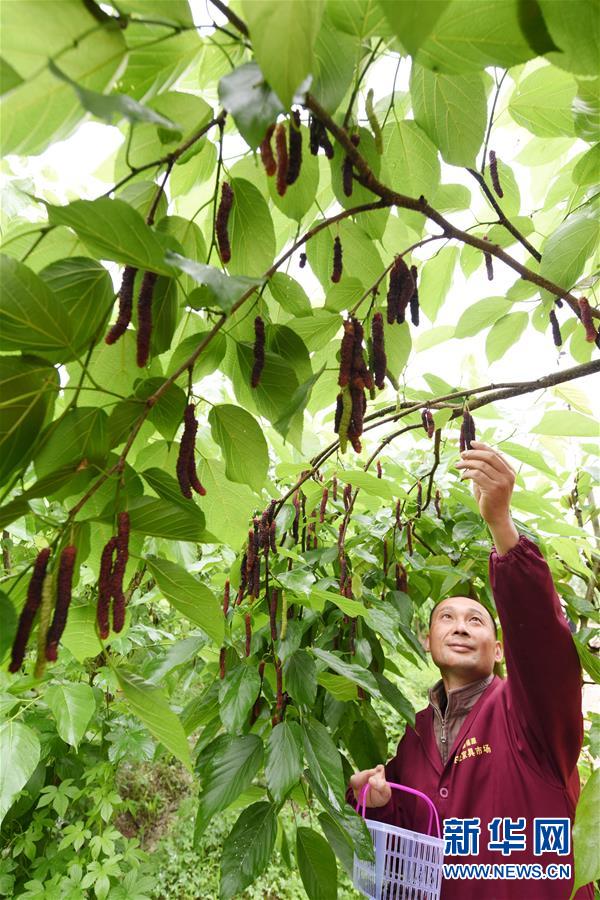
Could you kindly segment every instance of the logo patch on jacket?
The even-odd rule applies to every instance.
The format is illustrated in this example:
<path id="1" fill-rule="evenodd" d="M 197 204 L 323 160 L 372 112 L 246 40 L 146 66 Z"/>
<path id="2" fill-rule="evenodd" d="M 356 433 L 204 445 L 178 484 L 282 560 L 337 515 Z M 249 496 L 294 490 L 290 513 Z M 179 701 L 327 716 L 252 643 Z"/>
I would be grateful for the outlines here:
<path id="1" fill-rule="evenodd" d="M 483 756 L 487 754 L 491 754 L 492 750 L 490 744 L 486 743 L 479 745 L 477 741 L 476 737 L 469 737 L 464 741 L 460 752 L 454 756 L 454 765 L 469 758 L 475 758 Z"/>

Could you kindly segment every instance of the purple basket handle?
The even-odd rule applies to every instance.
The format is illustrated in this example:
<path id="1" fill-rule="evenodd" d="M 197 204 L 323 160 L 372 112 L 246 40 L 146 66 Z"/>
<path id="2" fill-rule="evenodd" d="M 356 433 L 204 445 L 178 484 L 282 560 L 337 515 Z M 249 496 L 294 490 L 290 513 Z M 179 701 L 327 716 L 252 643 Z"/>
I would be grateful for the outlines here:
<path id="1" fill-rule="evenodd" d="M 429 819 L 427 829 L 427 833 L 431 836 L 431 830 L 434 817 L 437 831 L 437 837 L 441 838 L 441 831 L 438 813 L 432 801 L 427 795 L 420 791 L 407 786 L 391 782 L 387 782 L 390 787 L 410 793 L 422 799 L 428 804 L 429 810 Z M 360 791 L 358 802 L 358 809 L 364 819 L 366 816 L 366 796 L 370 786 L 367 782 Z"/>

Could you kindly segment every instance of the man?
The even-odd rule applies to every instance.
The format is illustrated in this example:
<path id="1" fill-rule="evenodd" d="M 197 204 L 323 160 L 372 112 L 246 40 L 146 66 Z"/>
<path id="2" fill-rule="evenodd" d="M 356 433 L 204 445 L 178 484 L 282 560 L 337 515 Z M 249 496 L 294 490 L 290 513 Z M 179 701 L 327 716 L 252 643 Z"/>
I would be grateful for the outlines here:
<path id="1" fill-rule="evenodd" d="M 475 497 L 494 541 L 489 567 L 491 585 L 503 633 L 507 680 L 494 676 L 493 670 L 504 654 L 491 615 L 479 602 L 467 597 L 450 597 L 437 604 L 432 614 L 426 646 L 441 673 L 441 680 L 429 691 L 430 705 L 416 715 L 415 729 L 408 726 L 393 759 L 383 766 L 353 774 L 346 799 L 355 806 L 361 788 L 368 782 L 367 817 L 425 833 L 428 820 L 427 804 L 409 794 L 390 789 L 388 780 L 421 790 L 433 800 L 445 825 L 445 863 L 514 865 L 495 872 L 495 881 L 480 877 L 446 877 L 442 885 L 441 900 L 568 900 L 571 894 L 573 858 L 570 833 L 579 791 L 577 763 L 582 744 L 581 673 L 578 657 L 547 566 L 536 545 L 517 532 L 509 512 L 515 474 L 503 457 L 483 443 L 474 441 L 458 463 L 463 478 L 473 482 Z M 577 891 L 576 900 L 593 900 L 592 884 Z M 521 864 L 533 864 L 528 878 Z M 563 866 L 571 864 L 571 878 Z"/>

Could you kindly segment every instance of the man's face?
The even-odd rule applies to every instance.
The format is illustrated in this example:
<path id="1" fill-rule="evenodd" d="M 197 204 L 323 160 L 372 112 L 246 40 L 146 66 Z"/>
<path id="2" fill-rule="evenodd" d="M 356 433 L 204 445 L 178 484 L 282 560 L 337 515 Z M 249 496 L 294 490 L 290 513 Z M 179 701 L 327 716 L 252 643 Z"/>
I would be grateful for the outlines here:
<path id="1" fill-rule="evenodd" d="M 495 663 L 502 659 L 502 644 L 496 639 L 491 618 L 487 611 L 479 602 L 467 597 L 451 597 L 441 602 L 434 610 L 429 634 L 426 639 L 426 649 L 431 652 L 433 660 L 443 675 L 451 675 L 465 684 L 485 677 L 491 674 Z"/>

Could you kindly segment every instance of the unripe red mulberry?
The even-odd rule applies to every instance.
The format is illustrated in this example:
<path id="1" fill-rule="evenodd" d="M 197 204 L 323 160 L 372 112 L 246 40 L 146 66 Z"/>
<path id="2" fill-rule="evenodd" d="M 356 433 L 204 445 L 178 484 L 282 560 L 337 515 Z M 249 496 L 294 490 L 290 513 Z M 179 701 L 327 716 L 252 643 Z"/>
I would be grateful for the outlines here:
<path id="1" fill-rule="evenodd" d="M 493 262 L 492 255 L 488 252 L 484 250 L 484 254 L 487 276 L 489 281 L 493 280 L 494 275 L 493 270 Z M 488 241 L 487 235 L 484 235 L 483 240 Z"/>
<path id="2" fill-rule="evenodd" d="M 435 430 L 435 425 L 432 413 L 429 409 L 424 409 L 422 412 L 422 421 L 423 427 L 428 437 L 431 438 L 433 437 Z"/>
<path id="3" fill-rule="evenodd" d="M 377 477 L 379 479 L 381 479 L 383 474 L 381 463 L 378 459 L 377 461 L 376 467 Z"/>
<path id="4" fill-rule="evenodd" d="M 131 321 L 133 304 L 133 292 L 135 277 L 137 272 L 137 268 L 130 266 L 126 266 L 123 272 L 121 284 L 118 297 L 119 299 L 119 310 L 117 320 L 106 335 L 105 342 L 110 345 L 115 343 L 125 332 Z"/>
<path id="5" fill-rule="evenodd" d="M 423 493 L 421 480 L 420 479 L 417 483 L 416 508 L 417 506 L 417 516 L 421 516 L 422 502 L 422 497 Z"/>
<path id="6" fill-rule="evenodd" d="M 324 487 L 322 495 L 319 510 L 319 522 L 324 524 L 329 492 L 327 487 Z"/>
<path id="7" fill-rule="evenodd" d="M 277 180 L 276 185 L 278 194 L 283 197 L 287 190 L 288 154 L 286 138 L 286 131 L 283 123 L 279 123 L 276 128 L 275 133 L 275 140 L 277 160 Z"/>
<path id="8" fill-rule="evenodd" d="M 471 449 L 471 442 L 476 439 L 475 423 L 469 411 L 465 410 L 463 413 L 463 420 L 461 425 L 460 440 L 460 451 L 469 450 Z"/>
<path id="9" fill-rule="evenodd" d="M 549 317 L 552 329 L 553 339 L 555 346 L 559 347 L 563 344 L 559 323 L 554 309 L 551 309 L 549 315 Z"/>
<path id="10" fill-rule="evenodd" d="M 231 250 L 228 229 L 228 222 L 234 199 L 234 194 L 232 189 L 228 182 L 224 181 L 221 190 L 221 198 L 217 213 L 215 227 L 217 243 L 222 263 L 226 264 L 231 258 Z"/>
<path id="11" fill-rule="evenodd" d="M 300 173 L 302 158 L 302 139 L 300 114 L 297 110 L 293 110 L 289 122 L 289 154 L 288 167 L 286 177 L 287 185 L 291 185 L 295 183 Z"/>
<path id="12" fill-rule="evenodd" d="M 385 351 L 384 332 L 384 327 L 382 314 L 378 312 L 373 316 L 372 325 L 373 367 L 374 383 L 379 389 L 383 389 L 385 385 L 385 377 L 387 366 L 387 360 Z"/>
<path id="13" fill-rule="evenodd" d="M 334 501 L 337 501 L 338 497 L 338 481 L 336 476 L 334 475 L 332 479 L 332 496 Z"/>
<path id="14" fill-rule="evenodd" d="M 77 549 L 72 544 L 64 548 L 61 554 L 58 567 L 56 603 L 52 622 L 48 631 L 46 646 L 46 659 L 54 662 L 57 658 L 58 646 L 66 624 L 72 593 L 72 581 Z"/>
<path id="15" fill-rule="evenodd" d="M 255 338 L 253 349 L 253 354 L 254 360 L 251 378 L 251 387 L 254 388 L 258 387 L 264 366 L 265 358 L 265 328 L 263 319 L 257 315 L 254 322 Z"/>
<path id="16" fill-rule="evenodd" d="M 275 124 L 271 124 L 268 129 L 263 140 L 260 145 L 260 150 L 261 160 L 265 169 L 267 176 L 272 176 L 276 173 L 277 167 L 271 144 L 271 139 L 275 130 Z"/>
<path id="17" fill-rule="evenodd" d="M 347 511 L 349 507 L 351 502 L 352 491 L 352 487 L 349 483 L 345 485 L 343 493 L 343 501 L 345 510 Z"/>
<path id="18" fill-rule="evenodd" d="M 591 309 L 587 298 L 581 297 L 578 302 L 580 312 L 581 320 L 586 332 L 586 341 L 592 343 L 596 341 L 597 335 L 596 329 L 594 325 L 591 313 Z"/>
<path id="19" fill-rule="evenodd" d="M 152 306 L 154 289 L 158 275 L 150 271 L 146 271 L 143 277 L 137 303 L 138 326 L 137 333 L 137 366 L 144 368 L 149 358 L 152 329 Z"/>
<path id="20" fill-rule="evenodd" d="M 440 490 L 436 489 L 434 500 L 434 506 L 437 517 L 441 519 L 442 518 L 441 511 L 441 497 Z"/>
<path id="21" fill-rule="evenodd" d="M 489 163 L 491 180 L 496 193 L 501 199 L 503 196 L 503 191 L 500 183 L 498 171 L 498 166 L 495 151 L 490 150 L 489 155 Z"/>
<path id="22" fill-rule="evenodd" d="M 29 582 L 26 601 L 21 612 L 12 648 L 9 672 L 14 673 L 21 667 L 25 654 L 27 643 L 34 619 L 42 599 L 42 591 L 50 554 L 50 548 L 44 548 L 38 554 L 35 561 L 32 574 Z"/>
<path id="23" fill-rule="evenodd" d="M 333 262 L 331 280 L 334 283 L 338 283 L 341 279 L 343 268 L 342 256 L 343 256 L 341 241 L 338 235 L 334 238 L 333 255 Z"/>

